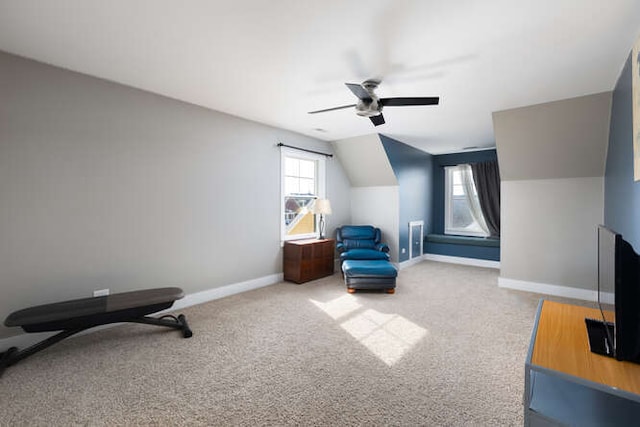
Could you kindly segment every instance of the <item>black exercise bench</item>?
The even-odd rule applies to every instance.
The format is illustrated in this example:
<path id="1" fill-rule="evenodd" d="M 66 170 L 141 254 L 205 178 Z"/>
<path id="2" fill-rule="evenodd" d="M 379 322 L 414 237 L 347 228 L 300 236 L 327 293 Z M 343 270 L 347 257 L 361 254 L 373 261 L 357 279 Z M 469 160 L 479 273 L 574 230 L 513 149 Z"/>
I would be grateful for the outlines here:
<path id="1" fill-rule="evenodd" d="M 180 330 L 184 338 L 192 337 L 192 333 L 184 315 L 165 315 L 158 318 L 148 317 L 148 315 L 171 307 L 175 301 L 184 297 L 183 289 L 170 287 L 119 293 L 105 296 L 79 299 L 37 306 L 17 311 L 9 315 L 3 324 L 8 327 L 20 326 L 26 332 L 39 332 L 62 331 L 23 350 L 13 347 L 0 354 L 0 376 L 7 367 L 72 335 L 94 327 L 113 323 L 130 322 L 169 327 Z"/>

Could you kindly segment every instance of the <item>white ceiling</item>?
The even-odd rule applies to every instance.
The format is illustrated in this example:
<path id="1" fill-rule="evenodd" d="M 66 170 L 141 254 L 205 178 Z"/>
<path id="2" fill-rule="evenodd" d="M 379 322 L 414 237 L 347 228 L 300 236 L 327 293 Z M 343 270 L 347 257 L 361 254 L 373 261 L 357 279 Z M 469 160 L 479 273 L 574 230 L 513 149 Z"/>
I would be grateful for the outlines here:
<path id="1" fill-rule="evenodd" d="M 243 0 L 215 1 L 207 0 L 0 0 L 0 49 L 12 53 L 325 140 L 334 140 L 379 132 L 432 153 L 457 151 L 470 146 L 494 146 L 491 112 L 611 90 L 640 29 L 640 1 L 636 0 L 394 0 L 279 0 L 275 1 Z M 385 108 L 386 125 L 376 127 L 350 109 L 308 116 L 307 111 L 353 103 L 355 99 L 343 82 L 360 82 L 373 76 L 384 79 L 377 92 L 380 97 L 403 96 L 441 96 L 440 106 Z"/>

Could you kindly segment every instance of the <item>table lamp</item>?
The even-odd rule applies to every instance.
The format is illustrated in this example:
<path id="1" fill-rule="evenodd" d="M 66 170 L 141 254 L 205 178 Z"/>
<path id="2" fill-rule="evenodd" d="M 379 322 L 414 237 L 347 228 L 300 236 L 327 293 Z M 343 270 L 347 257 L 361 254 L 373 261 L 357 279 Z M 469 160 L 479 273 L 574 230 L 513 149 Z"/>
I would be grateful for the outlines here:
<path id="1" fill-rule="evenodd" d="M 313 212 L 320 215 L 319 226 L 319 239 L 323 239 L 325 238 L 324 234 L 325 230 L 325 222 L 324 215 L 331 214 L 332 211 L 329 199 L 316 199 L 313 209 Z"/>

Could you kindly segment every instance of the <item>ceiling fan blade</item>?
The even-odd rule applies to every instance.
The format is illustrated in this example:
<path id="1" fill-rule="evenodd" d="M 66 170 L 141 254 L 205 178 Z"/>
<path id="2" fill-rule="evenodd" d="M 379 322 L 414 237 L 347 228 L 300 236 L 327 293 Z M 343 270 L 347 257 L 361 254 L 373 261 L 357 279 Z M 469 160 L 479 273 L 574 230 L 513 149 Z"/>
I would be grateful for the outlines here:
<path id="1" fill-rule="evenodd" d="M 364 101 L 370 101 L 372 100 L 371 96 L 368 91 L 363 88 L 362 85 L 358 84 L 346 83 L 345 84 L 352 92 L 355 96 Z"/>
<path id="2" fill-rule="evenodd" d="M 429 105 L 439 105 L 439 97 L 396 97 L 394 98 L 382 98 L 378 101 L 384 106 L 406 106 Z"/>
<path id="3" fill-rule="evenodd" d="M 349 104 L 351 105 L 347 105 L 335 107 L 319 110 L 308 112 L 308 114 L 313 114 L 325 112 L 342 109 L 354 107 L 357 105 L 355 104 Z"/>
<path id="4" fill-rule="evenodd" d="M 372 122 L 375 125 L 373 126 L 378 126 L 386 123 L 382 114 L 378 114 L 380 115 L 371 116 L 369 117 Z"/>

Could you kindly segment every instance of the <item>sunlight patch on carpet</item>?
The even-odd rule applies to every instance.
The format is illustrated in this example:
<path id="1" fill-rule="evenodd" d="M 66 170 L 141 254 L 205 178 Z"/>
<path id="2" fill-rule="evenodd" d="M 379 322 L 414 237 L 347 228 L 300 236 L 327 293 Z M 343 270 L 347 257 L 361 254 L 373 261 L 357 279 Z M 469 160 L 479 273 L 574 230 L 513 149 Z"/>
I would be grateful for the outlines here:
<path id="1" fill-rule="evenodd" d="M 311 299 L 310 300 L 311 302 L 327 314 L 333 319 L 336 320 L 349 314 L 362 307 L 352 295 L 348 294 L 325 303 Z"/>
<path id="2" fill-rule="evenodd" d="M 399 315 L 382 313 L 370 309 L 342 323 L 340 327 L 344 329 L 387 365 L 392 366 L 398 361 L 427 334 L 427 330 Z"/>
<path id="3" fill-rule="evenodd" d="M 311 302 L 335 320 L 340 319 L 352 313 L 352 316 L 340 324 L 342 328 L 388 366 L 394 365 L 414 346 L 427 335 L 428 331 L 405 318 L 397 314 L 382 313 L 376 310 L 370 309 L 357 313 L 363 306 L 351 295 L 346 295 L 325 303 L 310 299 Z"/>

